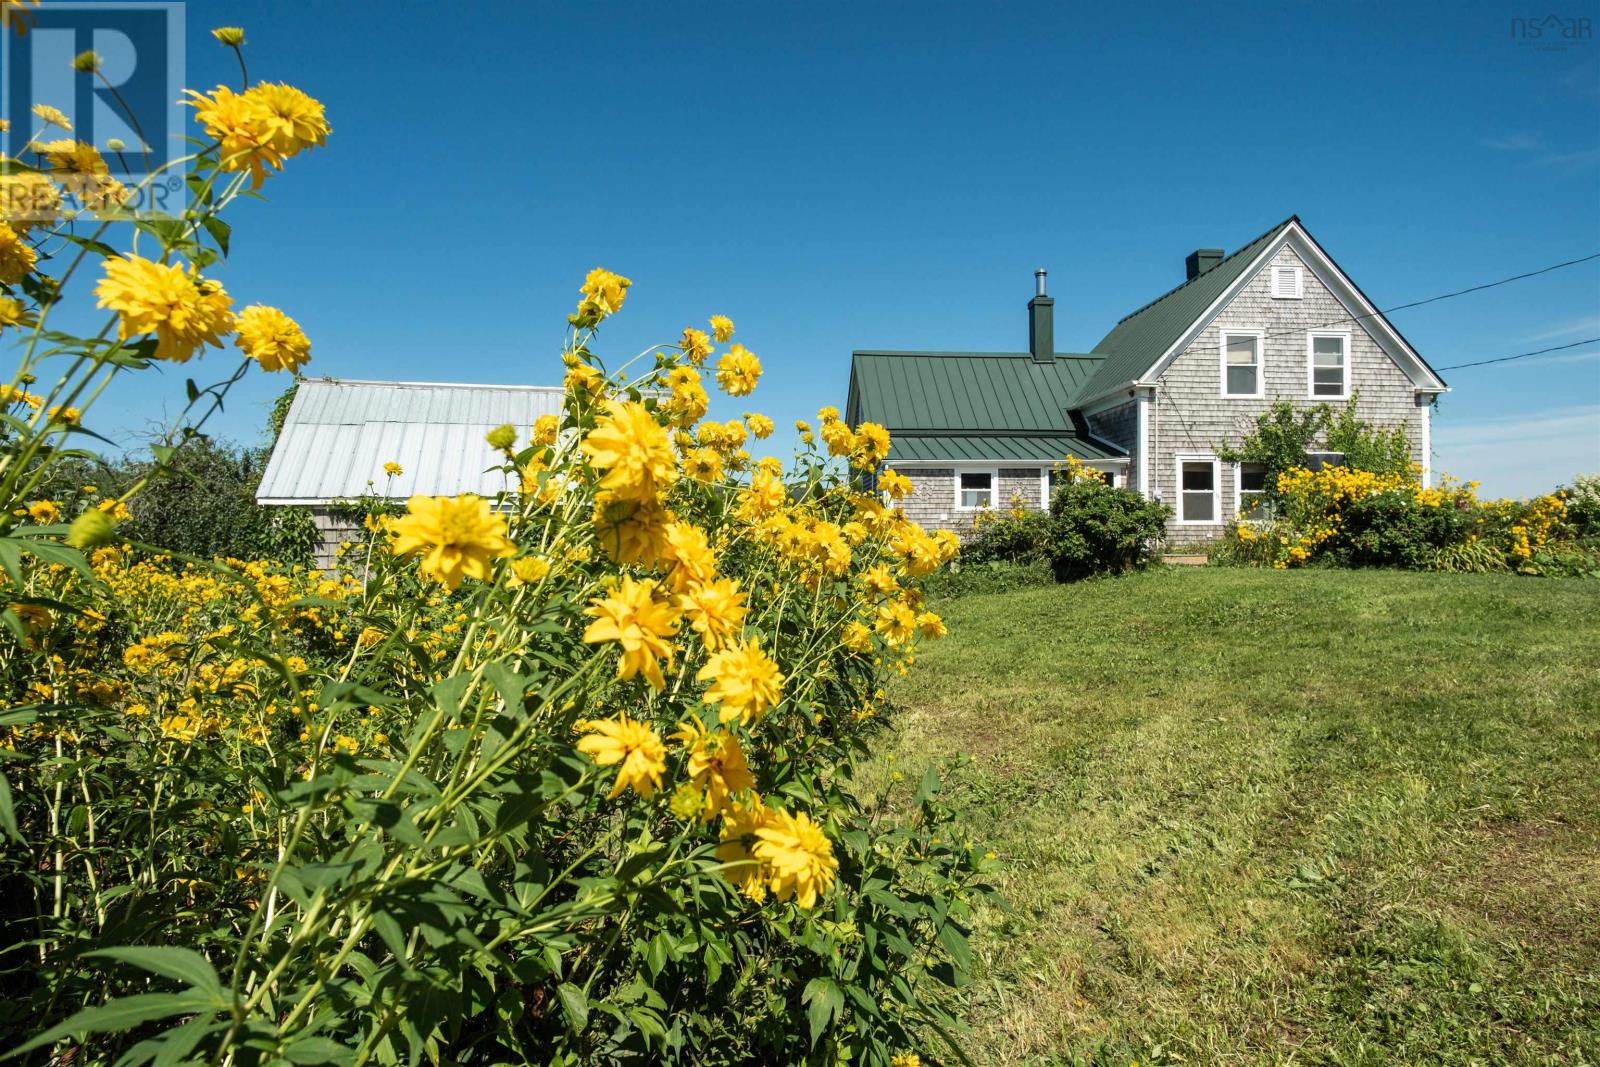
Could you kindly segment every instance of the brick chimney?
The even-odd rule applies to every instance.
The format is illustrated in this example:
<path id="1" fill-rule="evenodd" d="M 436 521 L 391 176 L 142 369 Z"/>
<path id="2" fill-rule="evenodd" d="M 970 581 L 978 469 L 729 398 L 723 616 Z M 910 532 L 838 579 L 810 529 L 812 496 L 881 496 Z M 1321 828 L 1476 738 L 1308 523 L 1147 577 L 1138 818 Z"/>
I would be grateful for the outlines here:
<path id="1" fill-rule="evenodd" d="M 1035 272 L 1036 284 L 1036 295 L 1028 302 L 1029 316 L 1029 342 L 1032 359 L 1040 363 L 1053 363 L 1055 355 L 1053 329 L 1053 299 L 1046 295 L 1046 270 L 1041 267 Z"/>

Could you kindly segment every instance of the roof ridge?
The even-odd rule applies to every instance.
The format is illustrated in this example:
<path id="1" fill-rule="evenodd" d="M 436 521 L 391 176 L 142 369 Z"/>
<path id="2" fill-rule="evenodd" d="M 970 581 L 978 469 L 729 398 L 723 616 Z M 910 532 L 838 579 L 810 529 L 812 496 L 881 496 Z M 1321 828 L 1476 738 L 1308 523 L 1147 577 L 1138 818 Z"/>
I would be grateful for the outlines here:
<path id="1" fill-rule="evenodd" d="M 299 384 L 330 385 L 380 386 L 394 388 L 439 388 L 563 392 L 563 386 L 515 384 L 409 381 L 340 378 L 327 375 L 303 378 Z"/>
<path id="2" fill-rule="evenodd" d="M 989 358 L 1007 358 L 1032 359 L 1031 352 L 977 352 L 858 349 L 852 351 L 852 357 L 861 356 L 883 356 Z M 1091 352 L 1082 353 L 1068 352 L 1058 352 L 1053 354 L 1053 359 L 1088 359 L 1101 360 L 1105 358 L 1103 354 Z"/>
<path id="3" fill-rule="evenodd" d="M 1266 231 L 1242 245 L 1232 253 L 1226 256 L 1209 270 L 1190 278 L 1124 316 L 1116 322 L 1117 327 L 1187 287 L 1241 254 L 1293 222 L 1299 222 L 1298 215 L 1295 214 L 1271 227 Z"/>

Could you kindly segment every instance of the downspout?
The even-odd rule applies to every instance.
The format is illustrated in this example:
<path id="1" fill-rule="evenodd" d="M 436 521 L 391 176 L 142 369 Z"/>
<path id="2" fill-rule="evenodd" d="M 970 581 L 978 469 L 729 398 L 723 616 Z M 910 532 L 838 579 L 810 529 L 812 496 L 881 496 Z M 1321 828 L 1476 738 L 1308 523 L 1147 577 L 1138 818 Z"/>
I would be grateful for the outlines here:
<path id="1" fill-rule="evenodd" d="M 1146 499 L 1150 499 L 1149 442 L 1149 409 L 1150 394 L 1148 390 L 1140 390 L 1137 395 L 1136 407 L 1137 417 L 1137 434 L 1138 492 Z"/>
<path id="2" fill-rule="evenodd" d="M 1420 443 L 1421 455 L 1421 483 L 1423 488 L 1431 488 L 1431 409 L 1436 398 L 1435 394 L 1418 394 L 1416 399 L 1421 409 Z"/>

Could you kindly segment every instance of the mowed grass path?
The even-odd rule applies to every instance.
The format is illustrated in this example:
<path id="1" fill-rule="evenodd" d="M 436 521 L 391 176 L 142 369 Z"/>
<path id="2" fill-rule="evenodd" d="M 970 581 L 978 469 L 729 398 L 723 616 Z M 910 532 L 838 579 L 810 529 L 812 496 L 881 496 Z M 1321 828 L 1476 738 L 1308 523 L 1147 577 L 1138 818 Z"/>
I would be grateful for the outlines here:
<path id="1" fill-rule="evenodd" d="M 1579 1064 L 1600 1062 L 1600 583 L 1380 572 L 1273 572 L 1198 568 L 944 602 L 952 636 L 926 647 L 911 675 L 893 688 L 900 735 L 868 776 L 897 768 L 913 783 L 928 764 L 969 757 L 943 777 L 974 835 L 998 852 L 998 883 L 1015 912 L 985 911 L 976 936 L 969 1037 L 981 1063 Z"/>

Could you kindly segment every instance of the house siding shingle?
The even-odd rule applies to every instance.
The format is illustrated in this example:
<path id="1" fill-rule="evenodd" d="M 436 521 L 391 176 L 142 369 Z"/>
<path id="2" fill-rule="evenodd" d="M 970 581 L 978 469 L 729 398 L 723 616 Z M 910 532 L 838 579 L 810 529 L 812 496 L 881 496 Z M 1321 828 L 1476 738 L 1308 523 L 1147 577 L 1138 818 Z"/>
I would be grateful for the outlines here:
<path id="1" fill-rule="evenodd" d="M 910 468 L 899 471 L 912 481 L 913 492 L 899 503 L 908 517 L 929 530 L 950 529 L 965 539 L 972 534 L 973 521 L 980 512 L 972 510 L 960 510 L 955 507 L 956 468 Z M 1044 467 L 1000 467 L 996 511 L 1008 511 L 1015 497 L 1023 507 L 1037 511 L 1044 506 L 1042 487 Z M 963 470 L 994 469 L 967 467 Z"/>
<path id="2" fill-rule="evenodd" d="M 1310 399 L 1307 369 L 1309 331 L 1324 328 L 1349 332 L 1350 389 L 1357 397 L 1358 416 L 1380 427 L 1404 426 L 1417 462 L 1421 463 L 1421 416 L 1411 381 L 1359 322 L 1348 322 L 1349 312 L 1289 247 L 1284 248 L 1220 310 L 1214 321 L 1160 375 L 1149 415 L 1152 459 L 1150 493 L 1175 509 L 1168 527 L 1169 538 L 1179 542 L 1217 536 L 1237 510 L 1235 465 L 1220 463 L 1220 521 L 1209 525 L 1177 524 L 1177 454 L 1214 455 L 1219 445 L 1235 445 L 1254 427 L 1256 418 L 1278 400 L 1289 400 L 1302 410 L 1325 401 Z M 1231 398 L 1221 396 L 1221 331 L 1234 328 L 1263 331 L 1263 397 Z M 1303 296 L 1299 299 L 1273 299 L 1269 291 L 1272 265 L 1301 265 Z M 1335 407 L 1345 401 L 1328 399 Z"/>

